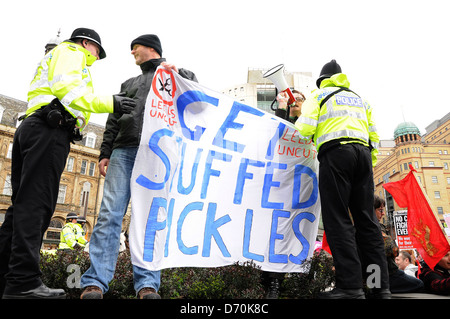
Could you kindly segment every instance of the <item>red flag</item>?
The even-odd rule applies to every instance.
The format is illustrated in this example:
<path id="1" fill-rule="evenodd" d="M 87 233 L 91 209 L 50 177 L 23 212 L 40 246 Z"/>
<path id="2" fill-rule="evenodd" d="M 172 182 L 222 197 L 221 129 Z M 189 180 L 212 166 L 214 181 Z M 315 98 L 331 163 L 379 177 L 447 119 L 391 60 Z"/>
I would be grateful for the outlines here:
<path id="1" fill-rule="evenodd" d="M 430 206 L 427 196 L 414 175 L 415 169 L 410 165 L 410 171 L 406 177 L 400 181 L 387 183 L 382 186 L 393 196 L 399 207 L 406 207 L 408 210 L 407 218 L 409 236 L 412 240 L 414 246 L 428 265 L 432 269 L 450 249 L 449 242 L 443 230 L 440 222 Z"/>
<path id="2" fill-rule="evenodd" d="M 322 249 L 329 253 L 330 255 L 331 253 L 331 251 L 328 243 L 326 237 L 325 232 L 323 233 L 322 244 Z"/>

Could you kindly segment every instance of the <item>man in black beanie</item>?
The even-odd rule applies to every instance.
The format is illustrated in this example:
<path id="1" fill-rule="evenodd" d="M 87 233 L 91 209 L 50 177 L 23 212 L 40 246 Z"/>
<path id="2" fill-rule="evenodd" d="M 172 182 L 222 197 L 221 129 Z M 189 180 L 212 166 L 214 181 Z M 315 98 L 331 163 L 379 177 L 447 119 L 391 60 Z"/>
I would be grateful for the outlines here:
<path id="1" fill-rule="evenodd" d="M 142 70 L 141 74 L 122 83 L 120 91 L 136 101 L 136 106 L 132 113 L 125 116 L 109 116 L 106 124 L 99 160 L 99 171 L 105 177 L 104 192 L 97 224 L 95 226 L 90 240 L 89 249 L 91 265 L 81 279 L 81 286 L 84 290 L 80 299 L 101 299 L 109 287 L 109 283 L 113 278 L 120 245 L 120 234 L 122 230 L 122 221 L 127 209 L 130 199 L 130 185 L 131 175 L 140 140 L 146 101 L 156 69 L 160 65 L 178 72 L 181 76 L 190 80 L 197 81 L 195 74 L 185 69 L 177 69 L 174 65 L 168 64 L 162 56 L 162 47 L 158 36 L 151 34 L 145 34 L 131 41 L 131 53 Z M 134 285 L 138 299 L 159 299 L 160 271 L 151 271 L 133 265 Z"/>
<path id="2" fill-rule="evenodd" d="M 151 34 L 147 34 L 139 37 L 132 41 L 131 46 L 131 50 L 133 50 L 134 46 L 137 44 L 139 44 L 153 49 L 158 53 L 161 58 L 162 54 L 162 49 L 159 37 L 156 35 Z"/>

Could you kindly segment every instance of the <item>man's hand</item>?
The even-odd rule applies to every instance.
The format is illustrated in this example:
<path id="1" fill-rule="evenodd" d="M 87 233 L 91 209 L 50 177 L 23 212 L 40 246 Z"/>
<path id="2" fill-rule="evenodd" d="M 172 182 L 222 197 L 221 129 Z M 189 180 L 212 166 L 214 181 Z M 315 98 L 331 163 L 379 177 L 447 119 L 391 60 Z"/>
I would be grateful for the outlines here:
<path id="1" fill-rule="evenodd" d="M 103 158 L 99 163 L 99 171 L 102 176 L 106 176 L 107 166 L 109 165 L 110 159 L 106 158 Z"/>
<path id="2" fill-rule="evenodd" d="M 281 109 L 285 109 L 287 108 L 287 104 L 289 99 L 288 94 L 285 92 L 280 92 L 277 96 L 276 98 L 278 103 L 278 108 Z"/>
<path id="3" fill-rule="evenodd" d="M 123 114 L 129 114 L 136 106 L 136 101 L 132 99 L 125 96 L 125 93 L 120 93 L 116 95 L 113 95 L 114 103 L 114 113 Z"/>
<path id="4" fill-rule="evenodd" d="M 169 70 L 173 70 L 178 73 L 179 73 L 177 67 L 175 65 L 167 63 L 168 62 L 162 62 L 160 65 Z"/>

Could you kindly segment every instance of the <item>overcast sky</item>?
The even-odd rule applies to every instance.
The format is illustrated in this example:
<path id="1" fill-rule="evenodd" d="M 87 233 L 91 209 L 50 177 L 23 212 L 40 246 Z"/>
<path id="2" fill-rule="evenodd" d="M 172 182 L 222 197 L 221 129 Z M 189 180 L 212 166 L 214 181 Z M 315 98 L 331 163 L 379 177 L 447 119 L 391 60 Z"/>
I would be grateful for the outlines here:
<path id="1" fill-rule="evenodd" d="M 27 90 L 38 62 L 43 56 L 45 43 L 61 29 L 61 37 L 66 40 L 76 27 L 94 28 L 100 35 L 108 58 L 95 62 L 91 69 L 96 94 L 117 94 L 123 81 L 141 72 L 130 52 L 130 43 L 137 36 L 148 33 L 157 34 L 161 39 L 164 57 L 170 62 L 195 72 L 200 83 L 209 88 L 219 91 L 229 86 L 246 82 L 248 68 L 269 68 L 282 63 L 288 72 L 312 72 L 314 79 L 318 76 L 323 65 L 332 59 L 336 59 L 349 79 L 352 89 L 372 104 L 379 133 L 382 139 L 392 139 L 396 126 L 405 120 L 415 123 L 424 135 L 426 126 L 450 111 L 447 78 L 450 73 L 450 45 L 449 24 L 450 0 L 415 1 L 409 0 L 350 1 L 308 0 L 233 0 L 221 1 L 185 0 L 143 1 L 89 0 L 44 2 L 33 0 L 1 1 L 0 8 L 0 64 L 0 94 L 26 101 Z M 94 121 L 103 125 L 105 116 L 95 116 Z"/>

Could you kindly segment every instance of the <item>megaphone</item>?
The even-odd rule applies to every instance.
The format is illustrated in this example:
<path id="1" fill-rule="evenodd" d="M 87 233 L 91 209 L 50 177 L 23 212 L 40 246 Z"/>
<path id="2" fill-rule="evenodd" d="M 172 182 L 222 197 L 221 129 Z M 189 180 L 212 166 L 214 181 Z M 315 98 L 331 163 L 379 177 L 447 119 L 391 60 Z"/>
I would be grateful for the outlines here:
<path id="1" fill-rule="evenodd" d="M 292 92 L 289 87 L 284 76 L 284 64 L 280 64 L 270 69 L 266 72 L 263 74 L 263 78 L 267 78 L 272 81 L 279 92 L 285 92 L 289 95 L 288 105 L 292 105 L 295 101 L 295 97 L 294 97 Z"/>

